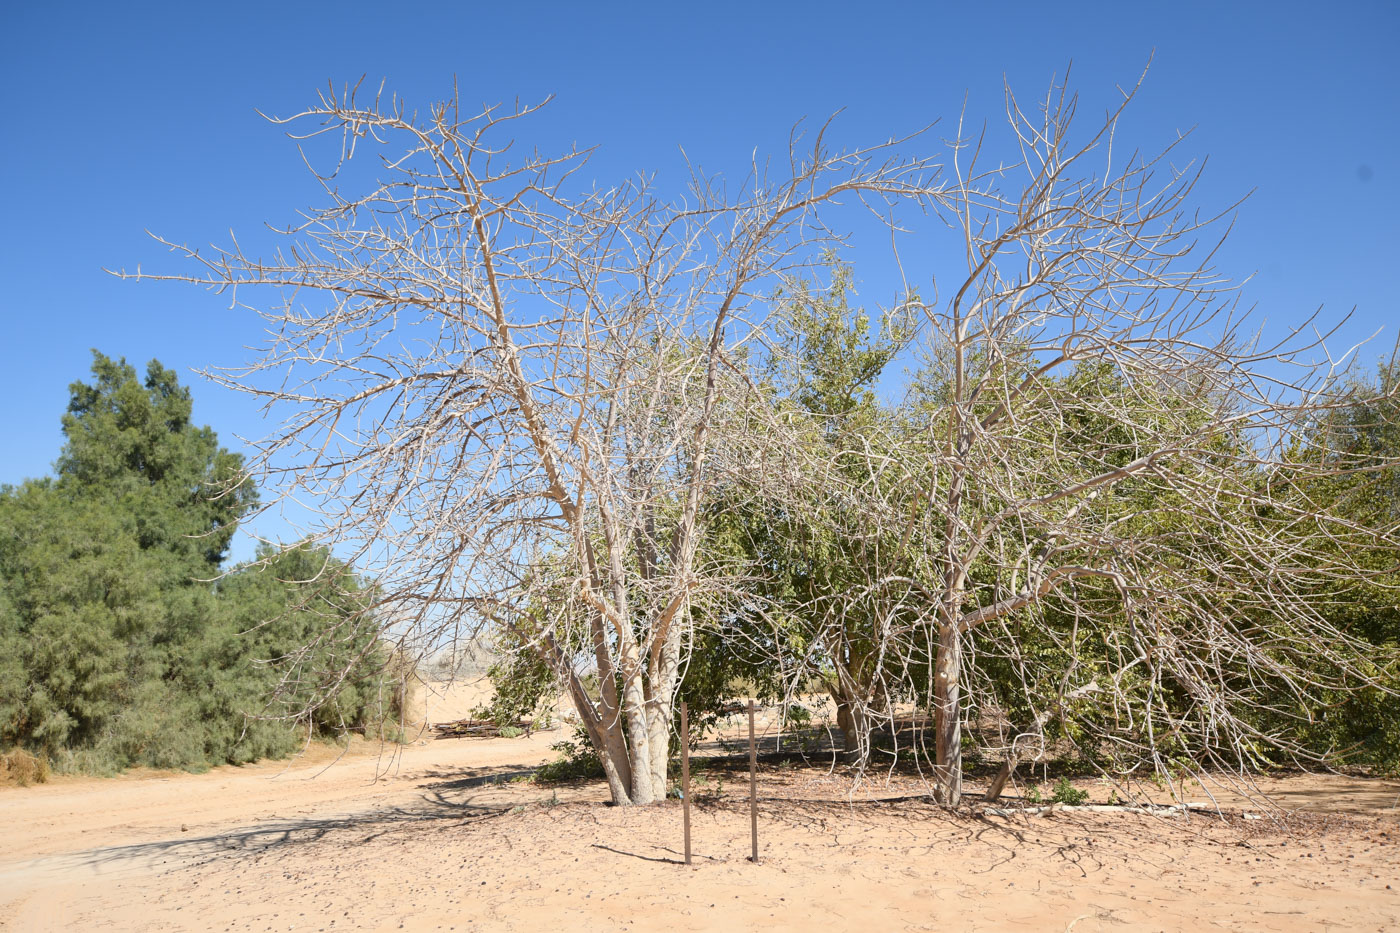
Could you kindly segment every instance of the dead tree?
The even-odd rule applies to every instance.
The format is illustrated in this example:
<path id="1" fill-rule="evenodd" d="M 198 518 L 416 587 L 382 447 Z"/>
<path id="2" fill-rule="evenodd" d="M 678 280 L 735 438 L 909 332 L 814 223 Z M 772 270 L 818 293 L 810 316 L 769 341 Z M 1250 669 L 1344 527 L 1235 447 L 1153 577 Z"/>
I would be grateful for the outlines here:
<path id="1" fill-rule="evenodd" d="M 579 710 L 618 804 L 663 800 L 673 699 L 687 643 L 691 603 L 719 592 L 700 551 L 703 507 L 726 458 L 745 448 L 746 408 L 756 398 L 739 362 L 781 277 L 838 242 L 821 218 L 842 201 L 883 216 L 894 200 L 928 198 L 935 167 L 927 160 L 898 158 L 900 140 L 857 151 L 832 151 L 822 130 L 794 139 L 779 171 L 760 163 L 731 190 L 694 172 L 688 195 L 674 204 L 657 199 L 644 180 L 601 189 L 583 177 L 586 152 L 546 156 L 515 147 L 509 134 L 527 123 L 532 107 L 462 111 L 458 96 L 417 115 L 396 99 L 331 89 L 303 113 L 276 121 L 313 148 L 324 133 L 340 145 L 332 169 L 319 174 L 328 201 L 286 232 L 287 246 L 268 259 L 245 254 L 238 245 L 204 251 L 168 244 L 197 264 L 196 271 L 159 276 L 226 290 L 242 305 L 254 289 L 271 338 L 251 366 L 211 373 L 227 385 L 260 396 L 282 423 L 261 445 L 255 465 L 281 497 L 316 508 L 314 536 L 377 577 L 379 618 L 388 636 L 428 650 L 474 638 L 486 627 L 507 626 L 547 659 Z M 376 179 L 351 194 L 360 164 L 351 158 L 367 149 L 380 156 Z"/>

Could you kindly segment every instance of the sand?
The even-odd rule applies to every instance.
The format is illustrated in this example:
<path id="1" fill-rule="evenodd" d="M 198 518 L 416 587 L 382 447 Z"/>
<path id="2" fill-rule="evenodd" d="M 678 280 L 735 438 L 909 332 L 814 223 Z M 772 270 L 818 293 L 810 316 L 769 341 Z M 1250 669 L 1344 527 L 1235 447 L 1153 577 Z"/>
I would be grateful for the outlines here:
<path id="1" fill-rule="evenodd" d="M 855 788 L 841 772 L 815 766 L 766 767 L 759 778 L 761 861 L 751 864 L 746 779 L 738 760 L 728 772 L 714 766 L 695 790 L 692 866 L 683 865 L 680 803 L 644 808 L 611 808 L 596 781 L 554 788 L 510 780 L 553 756 L 554 731 L 525 738 L 423 740 L 390 759 L 367 745 L 338 758 L 322 750 L 310 759 L 188 774 L 135 775 L 117 779 L 63 779 L 37 787 L 0 789 L 0 926 L 18 931 L 73 930 L 813 930 L 1345 930 L 1388 931 L 1400 928 L 1400 782 L 1337 776 L 1291 775 L 1261 782 L 1275 809 L 1215 790 L 1225 812 L 1170 816 L 1066 809 L 1038 816 L 949 813 L 929 804 L 915 779 L 867 780 Z M 455 719 L 479 699 L 476 687 L 429 698 L 429 719 Z"/>

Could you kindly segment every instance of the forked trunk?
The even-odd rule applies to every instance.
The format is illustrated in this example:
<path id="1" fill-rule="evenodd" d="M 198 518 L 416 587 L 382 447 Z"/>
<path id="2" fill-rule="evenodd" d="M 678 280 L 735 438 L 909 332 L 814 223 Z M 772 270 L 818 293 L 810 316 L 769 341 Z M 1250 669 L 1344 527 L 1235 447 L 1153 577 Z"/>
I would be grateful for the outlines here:
<path id="1" fill-rule="evenodd" d="M 599 700 L 596 705 L 568 666 L 568 661 L 558 649 L 547 655 L 557 672 L 569 683 L 574 702 L 587 728 L 592 746 L 602 762 L 614 805 L 642 805 L 664 801 L 666 794 L 672 709 L 679 677 L 682 628 L 672 625 L 663 642 L 644 655 L 634 638 L 621 637 L 615 647 L 607 642 L 604 618 L 600 616 L 593 621 L 594 653 L 600 680 Z"/>
<path id="2" fill-rule="evenodd" d="M 599 641 L 599 649 L 595 654 L 599 667 L 600 695 L 599 702 L 595 703 L 565 654 L 550 635 L 535 643 L 535 650 L 565 686 L 596 754 L 601 762 L 613 802 L 618 805 L 631 804 L 632 778 L 615 680 L 606 646 Z M 601 623 L 595 623 L 594 638 L 600 638 Z"/>
<path id="3" fill-rule="evenodd" d="M 650 757 L 650 742 L 646 740 L 650 731 L 649 711 L 640 696 L 640 690 L 633 691 L 625 685 L 621 696 L 626 715 L 615 713 L 606 720 L 600 710 L 580 687 L 571 691 L 577 709 L 583 721 L 591 743 L 602 764 L 612 801 L 616 805 L 650 804 L 664 798 L 664 793 L 657 790 L 665 785 L 655 784 Z M 645 739 L 639 743 L 634 740 L 639 731 Z"/>

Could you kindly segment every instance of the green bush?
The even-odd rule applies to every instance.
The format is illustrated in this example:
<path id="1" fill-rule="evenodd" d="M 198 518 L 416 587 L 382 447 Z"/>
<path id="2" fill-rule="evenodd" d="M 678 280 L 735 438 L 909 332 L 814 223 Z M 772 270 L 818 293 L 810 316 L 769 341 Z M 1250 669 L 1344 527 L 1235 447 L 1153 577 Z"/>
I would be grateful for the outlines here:
<path id="1" fill-rule="evenodd" d="M 558 758 L 540 767 L 535 773 L 535 781 L 542 783 L 553 783 L 567 781 L 599 778 L 604 776 L 603 766 L 584 728 L 578 725 L 572 739 L 551 744 L 552 749 L 559 753 Z"/>
<path id="2" fill-rule="evenodd" d="M 1083 804 L 1088 800 L 1089 795 L 1087 791 L 1076 789 L 1067 778 L 1061 777 L 1055 785 L 1051 798 L 1052 802 L 1075 806 Z"/>
<path id="3" fill-rule="evenodd" d="M 73 383 L 56 477 L 0 488 L 0 749 L 22 749 L 62 770 L 107 775 L 132 766 L 193 770 L 291 753 L 312 733 L 335 734 L 396 712 L 389 654 L 378 645 L 374 618 L 366 611 L 374 594 L 325 549 L 306 545 L 259 551 L 259 560 L 220 575 L 236 523 L 256 502 L 256 490 L 241 479 L 242 459 L 221 447 L 213 430 L 191 424 L 192 401 L 173 373 L 152 361 L 142 382 L 132 366 L 95 354 L 92 384 Z"/>

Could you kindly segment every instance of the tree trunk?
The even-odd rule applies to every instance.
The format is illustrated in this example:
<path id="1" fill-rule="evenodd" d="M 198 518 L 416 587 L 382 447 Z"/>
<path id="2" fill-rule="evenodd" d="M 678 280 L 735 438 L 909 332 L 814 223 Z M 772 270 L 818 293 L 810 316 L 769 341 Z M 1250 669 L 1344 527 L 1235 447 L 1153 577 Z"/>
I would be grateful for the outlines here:
<path id="1" fill-rule="evenodd" d="M 869 745 L 869 718 L 862 703 L 855 699 L 833 695 L 836 702 L 837 716 L 837 724 L 843 738 L 843 761 L 854 764 L 862 764 L 867 756 Z"/>
<path id="2" fill-rule="evenodd" d="M 843 738 L 843 749 L 849 752 L 853 746 L 855 738 L 853 717 L 850 703 L 842 697 L 835 697 L 837 716 L 837 724 Z"/>
<path id="3" fill-rule="evenodd" d="M 673 706 L 679 674 L 682 633 L 681 627 L 673 622 L 665 639 L 653 656 L 649 694 L 647 704 L 652 780 L 660 795 L 664 799 L 668 782 L 669 749 L 673 716 Z M 680 741 L 687 741 L 683 735 Z"/>
<path id="4" fill-rule="evenodd" d="M 631 782 L 630 767 L 625 751 L 625 743 L 619 718 L 615 716 L 612 722 L 602 720 L 592 702 L 574 677 L 570 692 L 591 742 L 602 764 L 612 800 L 615 805 L 624 806 L 631 804 L 630 786 Z"/>
<path id="5" fill-rule="evenodd" d="M 535 646 L 535 650 L 565 686 L 603 768 L 614 805 L 624 806 L 631 804 L 631 770 L 618 702 L 615 677 L 606 645 L 602 638 L 602 619 L 594 619 L 595 655 L 599 668 L 600 702 L 595 704 L 570 662 L 553 637 L 547 634 Z"/>
<path id="6" fill-rule="evenodd" d="M 632 778 L 621 713 L 621 704 L 617 688 L 617 680 L 606 638 L 606 621 L 596 612 L 590 622 L 598 674 L 600 702 L 596 715 L 597 725 L 588 727 L 596 751 L 604 765 L 614 805 L 626 805 L 630 803 Z M 586 723 L 594 723 L 594 707 L 580 683 L 574 691 L 576 708 Z M 571 676 L 571 683 L 578 679 Z M 568 663 L 561 658 L 560 663 Z"/>
<path id="7" fill-rule="evenodd" d="M 934 771 L 935 798 L 942 805 L 952 807 L 960 803 L 962 788 L 960 700 L 961 642 L 956 625 L 940 625 L 936 670 L 934 703 L 936 742 L 936 759 Z"/>
<path id="8" fill-rule="evenodd" d="M 1014 748 L 1008 754 L 1007 758 L 986 792 L 983 799 L 983 803 L 991 803 L 999 800 L 1017 765 L 1017 760 Z"/>
<path id="9" fill-rule="evenodd" d="M 626 714 L 627 738 L 632 780 L 631 793 L 631 803 L 641 805 L 650 804 L 665 796 L 658 797 L 653 778 L 650 744 L 649 718 L 642 674 L 635 645 L 628 645 L 622 649 L 621 666 L 624 671 L 623 703 Z"/>

